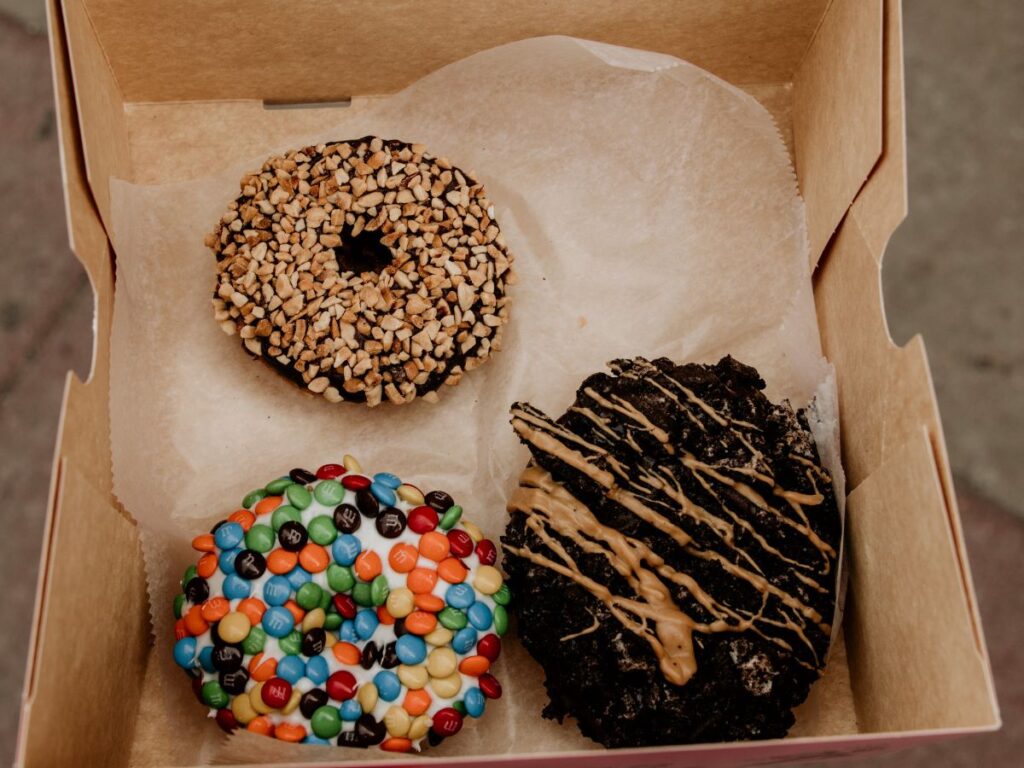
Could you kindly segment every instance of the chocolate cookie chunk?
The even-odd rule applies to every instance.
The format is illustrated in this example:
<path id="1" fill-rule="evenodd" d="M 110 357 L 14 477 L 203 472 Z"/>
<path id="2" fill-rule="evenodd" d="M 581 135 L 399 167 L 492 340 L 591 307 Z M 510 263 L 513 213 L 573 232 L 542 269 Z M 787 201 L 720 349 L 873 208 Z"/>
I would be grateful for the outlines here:
<path id="1" fill-rule="evenodd" d="M 689 743 L 782 737 L 793 723 L 792 708 L 804 700 L 825 664 L 834 612 L 841 525 L 830 475 L 822 466 L 804 415 L 766 398 L 758 371 L 727 357 L 715 365 L 678 365 L 668 360 L 617 360 L 582 383 L 573 406 L 555 421 L 524 402 L 512 407 L 512 426 L 534 455 L 509 503 L 510 519 L 503 541 L 509 584 L 517 597 L 518 627 L 524 645 L 544 669 L 550 701 L 543 714 L 550 718 L 575 717 L 583 734 L 610 747 Z"/>

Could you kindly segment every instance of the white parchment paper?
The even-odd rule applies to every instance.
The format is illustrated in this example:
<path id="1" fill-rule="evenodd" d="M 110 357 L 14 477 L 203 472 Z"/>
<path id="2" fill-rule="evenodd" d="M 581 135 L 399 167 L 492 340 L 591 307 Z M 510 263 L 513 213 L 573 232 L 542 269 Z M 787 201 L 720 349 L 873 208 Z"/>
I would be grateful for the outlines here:
<path id="1" fill-rule="evenodd" d="M 246 491 L 296 466 L 314 467 L 352 452 L 371 471 L 389 470 L 423 487 L 448 489 L 491 537 L 498 537 L 505 523 L 505 500 L 528 456 L 507 425 L 511 402 L 525 399 L 555 415 L 568 406 L 581 379 L 615 357 L 639 355 L 708 362 L 729 354 L 760 369 L 774 399 L 786 397 L 801 408 L 831 379 L 820 348 L 807 255 L 804 213 L 787 151 L 768 113 L 751 96 L 673 57 L 564 38 L 540 38 L 503 46 L 450 65 L 386 99 L 362 102 L 319 130 L 253 156 L 230 158 L 230 170 L 183 183 L 152 186 L 112 183 L 117 278 L 111 362 L 112 434 L 115 494 L 140 524 L 147 559 L 157 640 L 137 740 L 136 763 L 192 764 L 203 760 L 340 759 L 329 751 L 253 741 L 244 733 L 225 749 L 171 661 L 171 600 L 183 567 L 194 558 L 188 539 L 234 509 Z M 485 182 L 519 274 L 502 351 L 442 394 L 441 403 L 368 408 L 310 397 L 248 354 L 212 320 L 213 257 L 202 242 L 237 191 L 239 178 L 272 154 L 292 147 L 370 134 L 421 142 Z M 594 748 L 575 729 L 539 719 L 544 696 L 538 667 L 512 641 L 498 671 L 508 694 L 484 718 L 441 747 L 445 755 Z M 823 435 L 833 434 L 834 409 L 819 401 Z M 373 758 L 372 751 L 346 753 L 345 759 Z M 823 450 L 838 457 L 836 441 Z"/>

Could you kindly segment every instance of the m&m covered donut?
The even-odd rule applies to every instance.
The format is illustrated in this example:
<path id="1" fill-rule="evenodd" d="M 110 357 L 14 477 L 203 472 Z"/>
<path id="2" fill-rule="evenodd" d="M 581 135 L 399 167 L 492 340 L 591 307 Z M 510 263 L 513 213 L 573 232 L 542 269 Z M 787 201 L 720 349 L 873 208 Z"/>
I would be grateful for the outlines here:
<path id="1" fill-rule="evenodd" d="M 422 491 L 389 473 L 368 474 L 348 455 L 341 464 L 327 464 L 312 472 L 299 468 L 246 495 L 240 508 L 191 542 L 200 559 L 184 573 L 174 607 L 176 620 L 173 660 L 191 676 L 194 691 L 225 731 L 243 728 L 287 741 L 408 751 L 459 733 L 465 719 L 483 716 L 488 700 L 501 697 L 501 685 L 491 671 L 508 625 L 509 590 L 495 565 L 497 550 L 445 491 Z"/>

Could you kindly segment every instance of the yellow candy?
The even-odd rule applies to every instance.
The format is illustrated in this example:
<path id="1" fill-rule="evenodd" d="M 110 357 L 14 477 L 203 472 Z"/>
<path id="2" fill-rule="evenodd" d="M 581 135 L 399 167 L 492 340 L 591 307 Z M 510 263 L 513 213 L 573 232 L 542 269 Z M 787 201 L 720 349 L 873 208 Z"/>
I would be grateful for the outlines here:
<path id="1" fill-rule="evenodd" d="M 414 506 L 419 506 L 424 505 L 425 501 L 423 494 L 419 490 L 412 486 L 403 484 L 397 489 L 396 493 L 399 498 Z"/>
<path id="2" fill-rule="evenodd" d="M 485 538 L 481 529 L 475 524 L 463 518 L 461 521 L 461 525 L 469 535 L 474 542 L 476 543 Z"/>
<path id="3" fill-rule="evenodd" d="M 261 692 L 265 682 L 259 682 L 249 693 L 250 704 L 255 711 L 260 714 L 267 714 L 271 712 L 272 708 L 266 705 L 262 698 Z"/>
<path id="4" fill-rule="evenodd" d="M 424 640 L 431 645 L 438 647 L 443 647 L 450 644 L 454 636 L 452 631 L 439 624 L 432 632 L 424 636 Z"/>
<path id="5" fill-rule="evenodd" d="M 412 613 L 415 607 L 414 596 L 411 590 L 403 587 L 392 590 L 389 594 L 386 601 L 386 607 L 389 613 L 396 618 L 403 618 Z"/>
<path id="6" fill-rule="evenodd" d="M 411 724 L 411 719 L 408 713 L 400 706 L 391 706 L 385 714 L 383 720 L 389 734 L 394 737 L 400 738 L 404 738 L 409 732 Z"/>
<path id="7" fill-rule="evenodd" d="M 321 608 L 317 607 L 308 612 L 303 619 L 301 626 L 303 632 L 307 632 L 312 629 L 322 627 L 325 621 L 326 616 L 325 611 Z"/>
<path id="8" fill-rule="evenodd" d="M 458 662 L 457 656 L 451 648 L 445 647 L 439 647 L 430 652 L 427 662 L 427 672 L 434 678 L 444 678 L 449 676 L 456 671 Z"/>
<path id="9" fill-rule="evenodd" d="M 503 578 L 500 572 L 495 567 L 485 565 L 479 567 L 473 581 L 473 585 L 481 594 L 490 595 L 496 593 L 503 583 Z"/>
<path id="10" fill-rule="evenodd" d="M 244 693 L 234 697 L 231 704 L 231 709 L 237 721 L 243 725 L 247 724 L 259 715 L 253 708 L 249 696 Z"/>
<path id="11" fill-rule="evenodd" d="M 362 474 L 363 470 L 358 461 L 352 456 L 346 453 L 343 458 L 343 465 L 347 471 Z"/>
<path id="12" fill-rule="evenodd" d="M 302 696 L 302 692 L 296 689 L 294 689 L 291 697 L 286 705 L 281 709 L 282 713 L 286 715 L 290 714 L 298 708 Z"/>
<path id="13" fill-rule="evenodd" d="M 462 676 L 457 672 L 447 677 L 441 678 L 432 678 L 430 682 L 430 687 L 438 697 L 448 699 L 454 698 L 458 694 L 461 689 L 462 683 Z"/>
<path id="14" fill-rule="evenodd" d="M 413 720 L 409 729 L 407 737 L 412 740 L 416 740 L 421 738 L 426 735 L 430 727 L 432 720 L 430 716 L 424 714 L 417 717 Z"/>
<path id="15" fill-rule="evenodd" d="M 251 628 L 251 622 L 249 618 L 246 614 L 237 611 L 226 614 L 221 620 L 217 628 L 218 633 L 221 639 L 226 643 L 241 643 L 248 635 Z"/>
<path id="16" fill-rule="evenodd" d="M 418 690 L 424 688 L 427 684 L 429 679 L 429 675 L 426 669 L 423 665 L 418 665 L 412 666 L 401 664 L 397 670 L 397 674 L 400 680 L 405 686 L 411 690 Z"/>
<path id="17" fill-rule="evenodd" d="M 364 712 L 368 713 L 372 712 L 378 701 L 378 691 L 376 686 L 372 681 L 359 686 L 356 696 L 358 702 Z"/>

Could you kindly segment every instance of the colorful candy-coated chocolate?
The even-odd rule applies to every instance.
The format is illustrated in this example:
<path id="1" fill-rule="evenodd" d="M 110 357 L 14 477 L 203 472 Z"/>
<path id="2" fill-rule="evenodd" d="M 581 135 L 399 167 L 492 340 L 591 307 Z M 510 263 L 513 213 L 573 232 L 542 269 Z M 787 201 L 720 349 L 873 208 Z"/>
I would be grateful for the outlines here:
<path id="1" fill-rule="evenodd" d="M 497 549 L 494 543 L 488 539 L 483 539 L 476 543 L 475 551 L 481 564 L 491 566 L 496 562 L 497 556 Z"/>
<path id="2" fill-rule="evenodd" d="M 462 506 L 454 505 L 446 510 L 439 523 L 440 528 L 446 531 L 454 527 L 459 521 L 463 513 Z"/>
<path id="3" fill-rule="evenodd" d="M 369 489 L 371 485 L 372 481 L 368 478 L 361 475 L 353 474 L 343 476 L 342 483 L 345 488 L 352 491 L 357 491 Z"/>
<path id="4" fill-rule="evenodd" d="M 481 637 L 477 645 L 477 653 L 487 658 L 493 662 L 500 656 L 501 648 L 501 642 L 498 636 L 492 633 Z"/>
<path id="5" fill-rule="evenodd" d="M 463 698 L 463 702 L 468 714 L 477 719 L 483 715 L 485 709 L 486 701 L 485 697 L 479 688 L 473 687 L 466 691 Z"/>
<path id="6" fill-rule="evenodd" d="M 343 465 L 335 464 L 325 464 L 318 468 L 316 472 L 316 478 L 323 480 L 333 480 L 344 475 L 346 471 Z"/>
<path id="7" fill-rule="evenodd" d="M 456 734 L 461 730 L 463 723 L 463 718 L 461 714 L 453 708 L 450 707 L 442 709 L 435 713 L 433 717 L 432 730 L 444 737 L 450 737 Z"/>
<path id="8" fill-rule="evenodd" d="M 433 531 L 437 526 L 439 522 L 439 518 L 437 512 L 431 507 L 423 505 L 415 508 L 409 512 L 407 521 L 410 529 L 419 534 L 424 534 Z"/>

